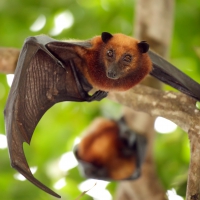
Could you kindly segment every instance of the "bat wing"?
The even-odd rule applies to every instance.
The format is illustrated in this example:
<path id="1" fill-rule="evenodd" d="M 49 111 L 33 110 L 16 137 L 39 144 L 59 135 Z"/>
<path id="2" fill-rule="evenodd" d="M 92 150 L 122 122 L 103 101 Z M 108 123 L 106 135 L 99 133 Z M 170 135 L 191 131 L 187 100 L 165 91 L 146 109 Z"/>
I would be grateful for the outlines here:
<path id="1" fill-rule="evenodd" d="M 161 57 L 157 54 L 151 51 L 148 52 L 148 53 L 150 57 L 153 64 L 153 70 L 149 73 L 153 76 L 163 82 L 175 88 L 185 94 L 194 98 L 199 101 L 200 101 L 200 84 L 199 84 L 185 74 L 168 62 Z"/>
<path id="2" fill-rule="evenodd" d="M 46 36 L 38 36 L 36 37 L 31 37 L 26 40 L 20 55 L 15 73 L 15 75 L 4 113 L 7 139 L 10 158 L 11 162 L 11 166 L 17 170 L 35 185 L 48 193 L 56 197 L 60 197 L 60 196 L 48 188 L 36 179 L 35 179 L 30 170 L 23 150 L 23 142 L 30 143 L 35 127 L 45 112 L 56 103 L 62 101 L 86 101 L 99 100 L 105 97 L 107 93 L 100 91 L 96 92 L 93 96 L 89 96 L 87 92 L 83 89 L 82 84 L 84 77 L 79 81 L 80 74 L 77 76 L 75 65 L 78 59 L 72 44 L 58 42 Z M 92 88 L 84 79 L 84 85 L 86 85 L 88 90 Z M 60 52 L 62 59 L 55 56 Z M 48 50 L 48 45 L 50 50 Z"/>

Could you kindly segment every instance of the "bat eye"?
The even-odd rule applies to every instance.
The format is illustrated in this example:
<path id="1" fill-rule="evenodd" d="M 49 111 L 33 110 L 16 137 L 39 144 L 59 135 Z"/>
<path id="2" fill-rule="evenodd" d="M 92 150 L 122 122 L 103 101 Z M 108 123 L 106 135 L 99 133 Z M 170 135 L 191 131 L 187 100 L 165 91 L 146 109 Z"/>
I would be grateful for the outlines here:
<path id="1" fill-rule="evenodd" d="M 126 55 L 123 59 L 123 61 L 127 62 L 131 62 L 132 60 L 132 56 L 130 55 Z"/>
<path id="2" fill-rule="evenodd" d="M 109 57 L 113 57 L 113 53 L 114 55 L 113 50 L 108 50 L 107 53 L 108 58 Z"/>

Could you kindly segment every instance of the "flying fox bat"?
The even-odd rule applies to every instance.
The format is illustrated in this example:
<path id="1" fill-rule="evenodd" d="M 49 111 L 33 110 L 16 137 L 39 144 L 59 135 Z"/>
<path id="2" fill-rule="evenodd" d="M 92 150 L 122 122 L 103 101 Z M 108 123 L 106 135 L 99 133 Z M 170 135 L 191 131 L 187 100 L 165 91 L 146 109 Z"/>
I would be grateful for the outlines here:
<path id="1" fill-rule="evenodd" d="M 30 170 L 23 151 L 23 142 L 30 143 L 35 127 L 45 112 L 57 102 L 66 101 L 78 101 L 76 102 L 99 100 L 103 99 L 109 91 L 125 91 L 137 84 L 148 74 L 149 74 L 170 85 L 184 93 L 200 101 L 200 85 L 155 53 L 149 50 L 149 45 L 144 41 L 139 41 L 131 37 L 121 34 L 111 34 L 105 31 L 101 35 L 85 41 L 59 41 L 44 35 L 34 37 L 30 37 L 26 39 L 18 60 L 13 83 L 8 98 L 4 113 L 5 117 L 5 123 L 8 146 L 11 163 L 11 166 L 17 170 L 27 178 L 31 182 L 43 190 L 57 197 L 61 197 L 51 190 L 36 179 L 35 179 Z M 93 88 L 99 89 L 91 96 L 87 93 Z"/>
<path id="2" fill-rule="evenodd" d="M 90 125 L 86 130 L 84 136 L 79 144 L 74 147 L 74 153 L 79 163 L 79 168 L 84 177 L 93 178 L 112 181 L 127 180 L 132 180 L 136 179 L 140 176 L 141 166 L 144 159 L 146 147 L 147 142 L 145 137 L 141 135 L 137 134 L 128 127 L 123 117 L 118 121 L 102 118 L 96 118 Z"/>

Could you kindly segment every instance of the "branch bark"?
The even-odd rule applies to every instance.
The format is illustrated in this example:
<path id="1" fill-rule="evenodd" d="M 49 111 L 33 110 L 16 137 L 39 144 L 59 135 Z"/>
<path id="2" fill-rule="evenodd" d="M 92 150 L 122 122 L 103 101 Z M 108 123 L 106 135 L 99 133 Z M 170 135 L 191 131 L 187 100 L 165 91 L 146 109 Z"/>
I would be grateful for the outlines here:
<path id="1" fill-rule="evenodd" d="M 199 121 L 200 115 L 200 111 L 196 107 L 196 101 L 193 99 L 181 93 L 170 91 L 163 91 L 142 85 L 138 85 L 128 91 L 124 92 L 110 92 L 108 98 L 111 100 L 119 103 L 133 109 L 133 110 L 143 112 L 148 114 L 154 117 L 161 116 L 168 119 L 172 121 L 182 128 L 186 132 L 193 130 L 193 129 L 198 130 L 200 129 Z"/>
<path id="2" fill-rule="evenodd" d="M 199 116 L 196 116 L 196 120 L 193 120 L 193 122 L 188 132 L 190 141 L 190 148 L 191 154 L 189 170 L 188 176 L 187 187 L 186 199 L 189 200 L 199 200 L 200 198 L 200 156 L 200 144 L 199 146 L 200 140 L 200 133 Z"/>
<path id="3" fill-rule="evenodd" d="M 167 0 L 169 1 L 161 0 L 147 0 L 149 1 L 141 0 L 137 0 L 136 7 L 136 17 L 134 31 L 135 29 L 135 37 L 141 39 L 148 39 L 148 43 L 151 43 L 150 47 L 156 52 L 157 52 L 164 57 L 167 57 L 168 55 L 169 46 L 171 39 L 173 27 L 173 22 L 174 4 L 174 0 Z"/>

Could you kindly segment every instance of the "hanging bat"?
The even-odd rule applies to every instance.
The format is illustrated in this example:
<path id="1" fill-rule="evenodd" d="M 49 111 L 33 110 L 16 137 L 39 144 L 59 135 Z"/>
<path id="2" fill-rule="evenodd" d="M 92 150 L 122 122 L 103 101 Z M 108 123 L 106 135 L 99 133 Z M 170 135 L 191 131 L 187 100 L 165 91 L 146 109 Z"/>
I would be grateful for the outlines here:
<path id="1" fill-rule="evenodd" d="M 109 91 L 125 91 L 137 84 L 148 74 L 149 74 L 170 85 L 184 93 L 200 101 L 200 85 L 194 81 L 155 53 L 149 50 L 149 45 L 144 41 L 140 41 L 122 34 L 111 34 L 104 31 L 101 35 L 85 41 L 58 41 L 44 35 L 33 37 L 29 37 L 25 42 L 19 57 L 12 86 L 9 95 L 4 113 L 5 117 L 5 123 L 11 166 L 17 170 L 36 186 L 49 193 L 59 198 L 60 196 L 35 179 L 30 170 L 23 151 L 23 142 L 30 143 L 35 127 L 45 112 L 56 103 L 63 101 L 89 102 L 95 100 L 100 100 L 104 98 Z M 98 90 L 91 97 L 88 93 L 93 87 Z"/>
<path id="2" fill-rule="evenodd" d="M 137 134 L 129 128 L 125 122 L 124 118 L 122 118 L 118 121 L 102 118 L 96 118 L 90 125 L 86 130 L 84 136 L 79 144 L 74 147 L 74 153 L 79 163 L 79 168 L 84 177 L 93 178 L 112 181 L 127 180 L 132 180 L 136 179 L 140 176 L 141 166 L 144 159 L 146 147 L 146 140 L 144 136 Z"/>

